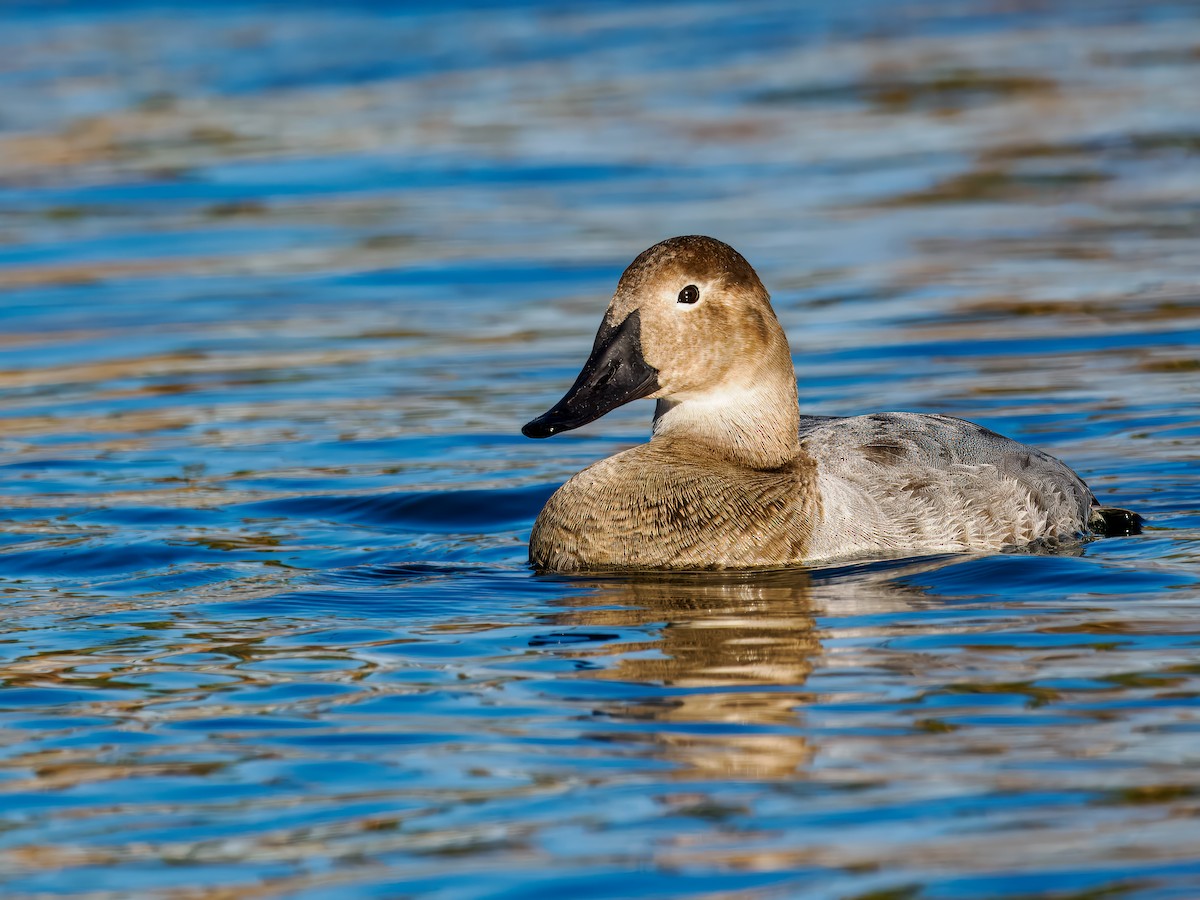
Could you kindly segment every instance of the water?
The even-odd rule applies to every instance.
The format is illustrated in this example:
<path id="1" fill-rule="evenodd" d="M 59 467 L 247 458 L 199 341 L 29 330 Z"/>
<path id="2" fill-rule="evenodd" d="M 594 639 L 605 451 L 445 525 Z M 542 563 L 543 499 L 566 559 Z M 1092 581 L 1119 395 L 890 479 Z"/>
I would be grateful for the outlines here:
<path id="1" fill-rule="evenodd" d="M 444 5 L 430 12 L 360 2 L 336 11 L 303 5 L 9 4 L 0 16 L 0 576 L 0 884 L 6 897 L 683 896 L 1177 898 L 1200 896 L 1200 254 L 1200 23 L 1193 3 L 974 3 L 737 4 Z M 661 237 L 699 231 L 730 241 L 759 268 L 792 339 L 806 413 L 910 409 L 962 415 L 1057 453 L 1080 471 L 1104 501 L 1142 511 L 1147 532 L 1050 555 L 965 555 L 730 576 L 578 579 L 533 576 L 524 543 L 544 498 L 576 469 L 645 437 L 649 403 L 544 443 L 518 435 L 573 379 L 622 266 Z"/>

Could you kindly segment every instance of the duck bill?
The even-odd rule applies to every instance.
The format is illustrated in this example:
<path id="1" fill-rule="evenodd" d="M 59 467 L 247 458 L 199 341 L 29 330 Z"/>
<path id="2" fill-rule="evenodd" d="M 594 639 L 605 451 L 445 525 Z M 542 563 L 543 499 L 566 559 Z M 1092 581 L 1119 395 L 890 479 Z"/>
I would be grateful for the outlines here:
<path id="1" fill-rule="evenodd" d="M 531 438 L 543 438 L 587 424 L 625 403 L 648 396 L 659 389 L 657 370 L 646 363 L 642 354 L 640 335 L 640 313 L 635 310 L 617 326 L 602 324 L 597 334 L 592 352 L 575 382 L 562 399 L 548 411 L 521 428 L 524 435 Z"/>

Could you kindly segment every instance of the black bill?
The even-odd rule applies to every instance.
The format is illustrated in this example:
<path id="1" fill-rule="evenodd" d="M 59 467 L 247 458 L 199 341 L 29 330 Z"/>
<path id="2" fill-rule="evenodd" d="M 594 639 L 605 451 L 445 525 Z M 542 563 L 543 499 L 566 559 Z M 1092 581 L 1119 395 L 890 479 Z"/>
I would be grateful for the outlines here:
<path id="1" fill-rule="evenodd" d="M 636 310 L 616 326 L 602 324 L 597 334 L 592 352 L 575 382 L 562 399 L 548 411 L 521 428 L 524 435 L 531 438 L 544 438 L 585 425 L 627 402 L 648 396 L 658 390 L 658 371 L 646 363 L 642 355 L 640 336 L 640 314 Z"/>

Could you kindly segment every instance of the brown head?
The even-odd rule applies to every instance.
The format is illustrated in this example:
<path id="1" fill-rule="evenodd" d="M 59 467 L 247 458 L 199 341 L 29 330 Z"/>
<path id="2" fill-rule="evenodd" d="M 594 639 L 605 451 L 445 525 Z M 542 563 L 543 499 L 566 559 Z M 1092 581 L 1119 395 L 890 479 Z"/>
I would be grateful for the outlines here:
<path id="1" fill-rule="evenodd" d="M 658 398 L 654 436 L 686 438 L 750 465 L 764 467 L 782 464 L 796 451 L 798 417 L 795 379 L 786 337 L 772 309 L 768 293 L 750 264 L 733 248 L 708 236 L 682 236 L 666 240 L 641 253 L 623 273 L 580 377 L 556 406 L 521 429 L 529 437 L 544 437 L 582 425 L 627 402 L 643 397 Z"/>

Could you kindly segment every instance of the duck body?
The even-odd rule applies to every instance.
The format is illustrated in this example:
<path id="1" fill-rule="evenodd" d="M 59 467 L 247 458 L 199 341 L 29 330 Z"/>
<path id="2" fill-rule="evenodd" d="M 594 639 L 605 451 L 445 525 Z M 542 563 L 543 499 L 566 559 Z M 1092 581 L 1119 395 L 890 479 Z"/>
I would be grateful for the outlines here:
<path id="1" fill-rule="evenodd" d="M 574 476 L 552 496 L 536 520 L 530 539 L 530 561 L 537 569 L 560 572 L 630 569 L 691 569 L 761 567 L 805 561 L 811 524 L 820 511 L 814 462 L 804 456 L 767 470 L 727 464 L 685 443 L 668 439 L 640 445 L 597 462 Z"/>
<path id="2" fill-rule="evenodd" d="M 1087 538 L 1096 533 L 1136 531 L 1137 515 L 1100 506 L 1083 481 L 1061 460 L 967 421 L 947 416 L 897 412 L 843 418 L 800 416 L 790 349 L 757 275 L 734 249 L 711 238 L 693 236 L 666 240 L 639 256 L 622 277 L 591 354 L 574 386 L 554 408 L 522 429 L 530 437 L 544 437 L 588 422 L 632 398 L 657 398 L 651 441 L 594 463 L 570 479 L 547 502 L 530 533 L 530 562 L 541 571 L 566 572 L 630 569 L 722 569 L 785 566 L 856 557 L 996 549 Z"/>

